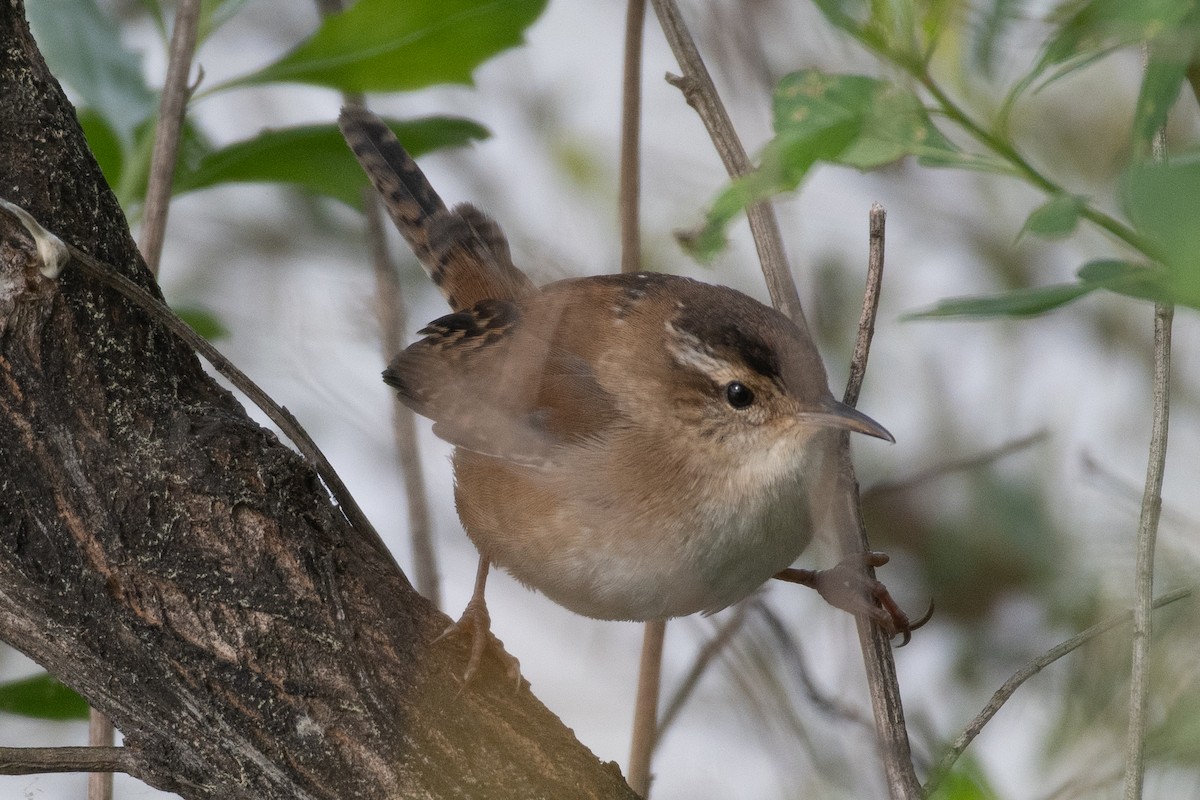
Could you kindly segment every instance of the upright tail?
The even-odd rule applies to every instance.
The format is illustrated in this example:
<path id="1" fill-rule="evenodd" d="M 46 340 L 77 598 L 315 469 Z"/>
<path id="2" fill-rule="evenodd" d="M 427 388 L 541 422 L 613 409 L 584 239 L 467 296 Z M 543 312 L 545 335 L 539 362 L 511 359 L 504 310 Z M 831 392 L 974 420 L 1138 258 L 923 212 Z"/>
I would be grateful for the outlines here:
<path id="1" fill-rule="evenodd" d="M 342 110 L 338 123 L 345 139 L 382 199 L 393 222 L 454 311 L 468 310 L 484 299 L 515 300 L 535 290 L 534 284 L 512 262 L 506 238 L 497 224 L 473 206 L 464 203 L 449 210 L 383 119 L 361 107 L 349 106 Z"/>

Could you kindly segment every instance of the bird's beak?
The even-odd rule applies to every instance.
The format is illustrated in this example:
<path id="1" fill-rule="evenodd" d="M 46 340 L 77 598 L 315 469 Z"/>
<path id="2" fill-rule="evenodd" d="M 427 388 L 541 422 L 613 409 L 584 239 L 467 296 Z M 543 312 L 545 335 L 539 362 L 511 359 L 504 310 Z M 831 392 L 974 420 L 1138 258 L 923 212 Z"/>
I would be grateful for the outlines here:
<path id="1" fill-rule="evenodd" d="M 818 410 L 801 412 L 798 416 L 802 421 L 812 424 L 839 428 L 854 432 L 862 433 L 894 443 L 895 439 L 890 432 L 873 419 L 850 406 L 830 398 Z"/>

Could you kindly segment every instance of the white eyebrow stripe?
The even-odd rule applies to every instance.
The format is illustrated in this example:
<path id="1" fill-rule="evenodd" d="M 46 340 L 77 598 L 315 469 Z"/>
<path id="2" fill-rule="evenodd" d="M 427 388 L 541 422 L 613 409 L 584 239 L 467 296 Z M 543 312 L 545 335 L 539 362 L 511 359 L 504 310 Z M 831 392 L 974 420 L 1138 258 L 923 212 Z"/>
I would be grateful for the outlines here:
<path id="1" fill-rule="evenodd" d="M 714 378 L 720 375 L 734 373 L 734 365 L 724 359 L 717 357 L 709 347 L 697 337 L 677 328 L 668 320 L 665 324 L 667 349 L 675 362 L 681 366 L 692 369 Z"/>

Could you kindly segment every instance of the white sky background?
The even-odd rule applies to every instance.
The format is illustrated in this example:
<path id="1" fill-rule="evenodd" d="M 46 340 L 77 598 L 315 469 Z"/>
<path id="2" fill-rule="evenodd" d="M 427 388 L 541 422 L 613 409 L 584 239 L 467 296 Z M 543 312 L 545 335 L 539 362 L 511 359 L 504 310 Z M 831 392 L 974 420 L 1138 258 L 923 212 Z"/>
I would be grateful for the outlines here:
<path id="1" fill-rule="evenodd" d="M 863 271 L 868 207 L 876 199 L 888 207 L 888 274 L 872 363 L 860 407 L 894 432 L 896 446 L 859 438 L 856 445 L 862 483 L 898 479 L 949 459 L 982 451 L 1044 428 L 1055 434 L 1037 458 L 1019 462 L 1023 468 L 1046 467 L 1062 526 L 1091 532 L 1096 547 L 1081 555 L 1110 565 L 1115 595 L 1125 595 L 1148 435 L 1150 307 L 1109 297 L 1083 301 L 1146 333 L 1145 359 L 1100 347 L 1075 309 L 1030 322 L 900 322 L 899 315 L 949 296 L 995 290 L 991 276 L 974 267 L 967 220 L 992 244 L 1034 264 L 1038 282 L 1066 281 L 1081 262 L 1105 250 L 1094 235 L 1060 246 L 1013 240 L 1036 198 L 995 178 L 925 170 L 908 162 L 877 175 L 820 167 L 796 197 L 779 203 L 779 216 L 810 317 L 826 298 L 815 296 L 813 264 L 834 261 Z M 171 302 L 204 305 L 232 331 L 218 347 L 307 426 L 407 570 L 410 564 L 402 493 L 391 441 L 389 392 L 378 377 L 383 366 L 372 305 L 373 283 L 356 213 L 329 203 L 319 227 L 281 189 L 238 186 L 187 195 L 172 207 L 161 281 Z M 373 108 L 399 117 L 453 112 L 485 123 L 493 137 L 469 150 L 445 151 L 421 162 L 448 203 L 470 200 L 492 213 L 511 235 L 515 259 L 539 280 L 617 270 L 616 177 L 623 2 L 553 3 L 521 47 L 480 68 L 476 85 L 372 99 Z M 600 758 L 626 764 L 641 626 L 585 620 L 496 573 L 488 592 L 495 632 L 518 659 L 535 692 Z M 734 246 L 709 271 L 697 267 L 675 247 L 670 232 L 697 223 L 725 176 L 700 122 L 662 75 L 677 70 L 651 13 L 645 59 L 644 232 L 648 264 L 765 296 L 744 223 L 734 229 Z M 654 799 L 794 797 L 801 745 L 762 734 L 779 728 L 751 719 L 724 666 L 710 673 L 655 759 Z M 800 637 L 815 677 L 831 695 L 867 710 L 853 621 L 797 587 L 769 587 L 771 605 Z M 315 10 L 302 3 L 255 0 L 199 53 L 207 86 L 260 66 L 305 36 L 315 23 Z M 201 125 L 219 144 L 246 137 L 263 127 L 333 119 L 339 104 L 334 91 L 273 86 L 214 97 L 194 107 Z M 1004 796 L 1025 797 L 1039 784 L 1042 732 L 1054 715 L 1031 694 L 1022 694 L 996 718 L 972 749 Z M 419 424 L 447 614 L 457 617 L 470 594 L 476 555 L 454 515 L 447 447 Z M 951 669 L 950 631 L 930 627 L 896 655 L 907 704 L 922 723 L 951 736 L 983 704 L 990 689 L 959 708 L 938 703 Z M 1173 413 L 1165 504 L 1183 522 L 1166 525 L 1162 548 L 1195 548 L 1195 520 L 1200 519 L 1195 404 L 1181 402 Z M 772 64 L 863 70 L 870 63 L 804 7 L 777 20 Z M 769 96 L 760 85 L 735 91 L 718 79 L 748 148 L 754 152 L 769 135 Z M 84 744 L 85 726 L 42 723 L 0 717 L 0 745 Z M 711 628 L 709 621 L 689 618 L 669 625 L 664 685 L 670 693 Z M 0 797 L 82 798 L 83 776 L 0 777 Z M 395 235 L 392 242 L 408 268 L 409 334 L 445 309 Z M 1181 310 L 1176 319 L 1176 384 L 1195 390 L 1200 339 L 1194 311 Z M 1072 87 L 1131 108 L 1137 77 L 1122 79 L 1116 65 L 1101 66 Z M 131 25 L 130 46 L 145 48 L 150 83 L 159 84 L 166 65 L 151 27 Z M 844 754 L 866 775 L 876 762 L 870 738 L 837 728 Z M 585 154 L 600 177 L 587 189 L 566 180 L 556 164 L 570 153 Z M 852 329 L 837 343 L 822 342 L 835 394 L 840 392 Z M 1124 497 L 1092 480 L 1082 464 L 1088 454 L 1135 487 Z M 926 599 L 906 591 L 903 563 L 880 571 L 903 605 L 918 610 Z M 0 653 L 0 679 L 32 673 L 36 666 L 7 649 Z M 1016 602 L 1004 621 L 1018 637 L 1039 613 Z M 118 798 L 166 797 L 136 781 L 118 777 Z M 955 427 L 970 446 L 962 452 L 940 452 L 940 428 Z M 829 566 L 827 552 L 803 557 L 805 566 Z M 855 308 L 856 296 L 833 298 Z"/>

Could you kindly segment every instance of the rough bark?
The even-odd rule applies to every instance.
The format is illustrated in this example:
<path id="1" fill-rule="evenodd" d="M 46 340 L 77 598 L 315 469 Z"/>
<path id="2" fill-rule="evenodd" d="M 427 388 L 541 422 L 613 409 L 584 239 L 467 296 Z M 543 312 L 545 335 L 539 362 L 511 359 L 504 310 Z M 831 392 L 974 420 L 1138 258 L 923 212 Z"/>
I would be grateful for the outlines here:
<path id="1" fill-rule="evenodd" d="M 633 797 L 615 766 L 602 764 L 526 690 L 516 693 L 496 664 L 488 663 L 477 685 L 463 693 L 453 676 L 465 663 L 465 645 L 428 644 L 448 622 L 415 592 L 395 564 L 339 513 L 308 464 L 249 419 L 234 399 L 205 374 L 193 353 L 138 308 L 68 267 L 57 281 L 40 276 L 30 238 L 15 220 L 0 211 L 0 637 L 28 654 L 112 718 L 136 759 L 135 774 L 152 785 L 190 798 Z M 117 204 L 87 149 L 73 111 L 30 39 L 20 0 L 0 0 L 0 195 L 26 208 L 49 229 L 156 293 Z"/>

